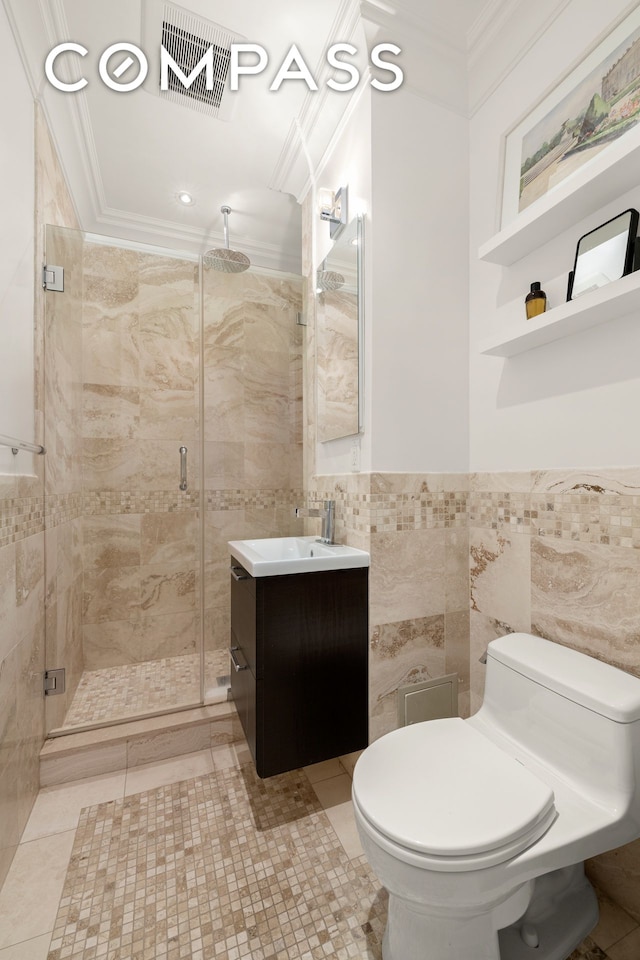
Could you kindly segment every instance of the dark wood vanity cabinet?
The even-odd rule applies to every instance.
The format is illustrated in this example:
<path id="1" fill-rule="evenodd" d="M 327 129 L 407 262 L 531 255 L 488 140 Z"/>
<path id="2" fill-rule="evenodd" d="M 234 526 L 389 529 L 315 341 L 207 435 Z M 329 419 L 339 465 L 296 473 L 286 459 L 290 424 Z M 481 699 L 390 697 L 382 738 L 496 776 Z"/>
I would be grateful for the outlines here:
<path id="1" fill-rule="evenodd" d="M 266 777 L 365 748 L 368 742 L 368 568 L 363 568 L 254 578 L 232 557 L 231 584 L 231 692 L 260 777 Z"/>

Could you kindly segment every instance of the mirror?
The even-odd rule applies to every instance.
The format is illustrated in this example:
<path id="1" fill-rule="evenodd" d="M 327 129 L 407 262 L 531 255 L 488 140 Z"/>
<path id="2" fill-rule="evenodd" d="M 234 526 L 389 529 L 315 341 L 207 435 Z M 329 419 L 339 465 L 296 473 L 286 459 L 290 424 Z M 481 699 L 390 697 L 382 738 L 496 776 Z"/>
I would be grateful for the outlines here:
<path id="1" fill-rule="evenodd" d="M 316 366 L 318 396 L 317 411 L 318 439 L 323 442 L 356 434 L 361 430 L 362 392 L 362 353 L 363 299 L 362 294 L 363 218 L 359 216 L 348 224 L 337 238 L 329 254 L 317 270 L 316 281 L 317 311 L 317 343 Z"/>
<path id="2" fill-rule="evenodd" d="M 578 242 L 574 269 L 568 299 L 572 299 L 596 289 L 631 272 L 634 268 L 634 257 L 635 243 L 638 225 L 638 212 L 630 209 L 606 222 L 583 236 Z"/>

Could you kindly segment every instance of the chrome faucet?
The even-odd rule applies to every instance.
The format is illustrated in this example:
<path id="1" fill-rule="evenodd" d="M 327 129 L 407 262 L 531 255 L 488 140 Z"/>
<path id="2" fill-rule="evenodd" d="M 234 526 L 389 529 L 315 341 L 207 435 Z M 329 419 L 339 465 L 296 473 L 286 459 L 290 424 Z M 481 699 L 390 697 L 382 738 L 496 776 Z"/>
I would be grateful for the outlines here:
<path id="1" fill-rule="evenodd" d="M 319 539 L 322 543 L 332 544 L 334 540 L 335 501 L 326 499 L 323 503 L 323 509 L 315 508 L 304 508 L 296 507 L 295 514 L 297 518 L 317 517 L 322 519 L 322 528 L 321 535 Z"/>

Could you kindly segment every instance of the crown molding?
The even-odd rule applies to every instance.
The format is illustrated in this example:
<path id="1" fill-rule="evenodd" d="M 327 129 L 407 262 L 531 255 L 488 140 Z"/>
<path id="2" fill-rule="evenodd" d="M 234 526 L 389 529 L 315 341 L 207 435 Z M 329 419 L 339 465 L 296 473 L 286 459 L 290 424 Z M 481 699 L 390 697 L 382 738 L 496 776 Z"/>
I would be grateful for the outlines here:
<path id="1" fill-rule="evenodd" d="M 199 229 L 177 224 L 172 221 L 135 214 L 113 208 L 106 207 L 95 217 L 91 232 L 92 236 L 111 236 L 126 243 L 159 245 L 164 248 L 177 243 L 182 245 L 183 253 L 197 257 L 213 247 L 224 245 L 224 234 L 213 234 Z M 241 246 L 242 250 L 256 266 L 281 272 L 300 274 L 300 256 L 289 255 L 277 245 L 253 240 L 242 240 Z"/>
<path id="2" fill-rule="evenodd" d="M 530 50 L 552 26 L 573 0 L 540 0 L 533 5 L 525 0 L 490 0 L 469 31 L 469 50 L 468 63 L 469 85 L 469 116 L 473 116 L 508 77 Z"/>
<path id="3" fill-rule="evenodd" d="M 354 98 L 358 96 L 358 89 L 348 93 L 333 93 L 326 83 L 331 74 L 331 69 L 323 56 L 314 73 L 318 83 L 319 91 L 308 91 L 298 114 L 292 122 L 281 152 L 268 184 L 270 189 L 290 193 L 300 202 L 306 191 L 303 185 L 315 178 L 315 168 L 320 157 L 324 155 L 327 143 L 333 136 Z M 325 43 L 326 48 L 337 42 L 351 42 L 356 38 L 360 28 L 360 12 L 357 0 L 342 0 Z"/>
<path id="4" fill-rule="evenodd" d="M 428 13 L 423 5 L 417 10 L 416 5 L 403 0 L 393 0 L 389 3 L 380 3 L 375 0 L 359 0 L 360 10 L 362 18 L 390 33 L 386 39 L 392 41 L 399 33 L 411 38 L 417 30 L 421 36 L 421 42 L 426 42 L 432 50 L 445 54 L 453 53 L 466 55 L 467 47 L 465 36 L 452 28 L 446 17 L 440 16 L 430 9 Z"/>

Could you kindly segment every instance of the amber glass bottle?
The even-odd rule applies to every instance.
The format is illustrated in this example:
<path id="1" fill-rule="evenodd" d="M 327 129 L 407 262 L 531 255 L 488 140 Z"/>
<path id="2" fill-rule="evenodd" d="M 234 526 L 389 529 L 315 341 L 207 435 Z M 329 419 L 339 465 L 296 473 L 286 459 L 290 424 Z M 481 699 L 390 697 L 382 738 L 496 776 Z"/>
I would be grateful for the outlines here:
<path id="1" fill-rule="evenodd" d="M 543 313 L 546 311 L 547 299 L 545 292 L 541 290 L 541 286 L 540 282 L 532 282 L 530 292 L 525 299 L 525 304 L 527 319 L 530 319 Z"/>

